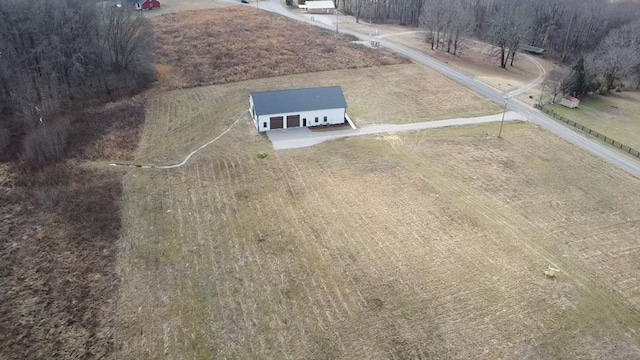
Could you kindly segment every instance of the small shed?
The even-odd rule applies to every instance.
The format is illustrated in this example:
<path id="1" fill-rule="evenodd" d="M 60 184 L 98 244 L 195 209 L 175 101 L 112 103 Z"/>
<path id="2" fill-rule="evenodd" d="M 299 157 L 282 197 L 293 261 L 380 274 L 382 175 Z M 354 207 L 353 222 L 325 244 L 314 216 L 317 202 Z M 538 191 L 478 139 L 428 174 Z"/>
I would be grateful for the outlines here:
<path id="1" fill-rule="evenodd" d="M 562 105 L 569 108 L 577 108 L 579 104 L 580 100 L 574 97 L 570 96 L 567 96 L 563 97 L 560 103 Z"/>
<path id="2" fill-rule="evenodd" d="M 335 5 L 333 1 L 314 0 L 312 1 L 305 1 L 306 8 L 306 12 L 314 14 L 331 14 L 335 12 Z"/>
<path id="3" fill-rule="evenodd" d="M 289 128 L 322 126 L 340 124 L 345 122 L 347 104 L 341 86 L 331 86 L 323 87 L 257 92 L 252 93 L 249 98 L 251 115 L 258 131 L 263 132 L 276 129 L 285 129 Z"/>
<path id="4" fill-rule="evenodd" d="M 134 6 L 136 10 L 147 10 L 158 9 L 162 6 L 160 6 L 160 2 L 157 0 L 130 0 L 130 1 Z"/>

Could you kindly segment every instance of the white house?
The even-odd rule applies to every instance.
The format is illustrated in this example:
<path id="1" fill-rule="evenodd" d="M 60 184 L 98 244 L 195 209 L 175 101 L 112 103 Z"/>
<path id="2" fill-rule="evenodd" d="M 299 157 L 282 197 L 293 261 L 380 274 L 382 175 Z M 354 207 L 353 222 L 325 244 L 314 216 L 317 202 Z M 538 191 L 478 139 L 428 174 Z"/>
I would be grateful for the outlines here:
<path id="1" fill-rule="evenodd" d="M 317 14 L 327 14 L 334 13 L 335 9 L 335 5 L 333 1 L 314 0 L 312 1 L 305 1 L 305 8 L 307 12 Z"/>
<path id="2" fill-rule="evenodd" d="M 271 91 L 252 93 L 249 98 L 251 114 L 258 132 L 264 132 L 269 130 L 341 124 L 345 122 L 347 104 L 341 86 L 324 87 Z"/>
<path id="3" fill-rule="evenodd" d="M 563 97 L 560 103 L 562 105 L 566 107 L 573 108 L 577 108 L 579 105 L 580 100 L 574 97 L 568 96 L 564 96 L 566 97 Z"/>

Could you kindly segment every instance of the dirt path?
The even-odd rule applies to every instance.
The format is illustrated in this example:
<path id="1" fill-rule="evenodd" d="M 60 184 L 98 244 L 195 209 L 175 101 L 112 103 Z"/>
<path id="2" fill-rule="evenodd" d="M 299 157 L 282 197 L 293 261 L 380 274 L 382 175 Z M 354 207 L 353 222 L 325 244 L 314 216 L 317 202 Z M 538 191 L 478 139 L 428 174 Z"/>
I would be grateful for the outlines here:
<path id="1" fill-rule="evenodd" d="M 530 61 L 534 63 L 539 70 L 539 75 L 534 81 L 508 93 L 507 96 L 511 97 L 515 97 L 524 93 L 540 85 L 544 79 L 547 73 L 546 69 L 542 65 L 539 61 L 532 56 L 528 55 L 525 55 Z"/>
<path id="2" fill-rule="evenodd" d="M 242 118 L 250 110 L 246 110 L 226 129 L 219 135 L 213 139 L 197 148 L 191 152 L 179 163 L 171 165 L 142 165 L 136 164 L 114 163 L 108 165 L 115 166 L 121 166 L 143 168 L 166 169 L 173 169 L 181 167 L 188 163 L 191 158 L 203 149 L 209 146 L 218 140 L 231 130 Z"/>

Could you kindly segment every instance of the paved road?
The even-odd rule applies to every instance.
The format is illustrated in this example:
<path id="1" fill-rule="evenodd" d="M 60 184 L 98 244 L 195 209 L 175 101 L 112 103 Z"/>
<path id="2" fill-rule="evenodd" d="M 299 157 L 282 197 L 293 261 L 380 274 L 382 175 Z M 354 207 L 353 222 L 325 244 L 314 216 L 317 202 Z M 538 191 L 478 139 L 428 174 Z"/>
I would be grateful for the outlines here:
<path id="1" fill-rule="evenodd" d="M 510 100 L 507 108 L 523 115 L 529 120 L 543 127 L 551 132 L 612 164 L 640 178 L 640 163 L 612 149 L 598 141 L 587 137 L 587 136 L 561 124 L 537 110 L 515 100 Z M 412 59 L 416 62 L 432 68 L 453 80 L 500 104 L 505 104 L 504 94 L 420 52 L 413 50 L 387 39 L 379 39 L 380 45 Z M 280 14 L 296 20 L 308 23 L 331 30 L 335 30 L 335 26 L 313 21 L 301 15 L 291 12 L 278 0 L 260 2 L 260 9 Z M 352 35 L 362 40 L 366 40 L 369 35 L 346 29 L 340 28 L 340 32 Z"/>
<path id="2" fill-rule="evenodd" d="M 274 130 L 267 132 L 268 136 L 276 150 L 299 148 L 312 146 L 327 141 L 340 138 L 358 136 L 412 131 L 457 126 L 497 122 L 501 121 L 502 114 L 468 118 L 462 118 L 404 124 L 381 124 L 368 126 L 357 129 L 353 129 L 317 132 L 312 131 L 308 128 L 298 128 L 282 130 Z M 505 114 L 505 121 L 512 121 L 525 120 L 523 116 L 513 111 L 510 111 Z"/>

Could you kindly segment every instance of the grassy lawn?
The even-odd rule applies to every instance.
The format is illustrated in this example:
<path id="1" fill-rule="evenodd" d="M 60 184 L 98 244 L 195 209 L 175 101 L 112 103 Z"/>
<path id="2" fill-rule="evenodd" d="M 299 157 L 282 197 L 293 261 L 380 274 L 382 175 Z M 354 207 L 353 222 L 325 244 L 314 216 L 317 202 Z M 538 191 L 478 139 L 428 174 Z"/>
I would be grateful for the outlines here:
<path id="1" fill-rule="evenodd" d="M 580 102 L 579 108 L 571 109 L 565 107 L 557 104 L 549 107 L 554 111 L 562 116 L 584 125 L 630 147 L 640 150 L 640 92 L 623 92 L 621 93 L 613 93 L 606 96 L 596 95 Z"/>
<path id="2" fill-rule="evenodd" d="M 251 92 L 257 91 L 317 86 L 342 85 L 347 99 L 349 115 L 360 125 L 375 123 L 405 123 L 457 117 L 481 116 L 500 112 L 500 107 L 430 69 L 414 64 L 367 68 L 302 74 L 164 92 L 148 101 L 145 133 L 140 146 L 138 161 L 165 164 L 181 160 L 192 150 L 217 136 L 248 108 L 248 97 Z M 465 98 L 461 103 L 458 98 Z"/>
<path id="3" fill-rule="evenodd" d="M 122 276 L 117 313 L 117 344 L 119 358 L 361 359 L 448 358 L 632 358 L 640 355 L 640 289 L 638 253 L 640 181 L 530 124 L 506 124 L 504 140 L 486 136 L 492 125 L 419 132 L 404 135 L 344 139 L 305 149 L 272 152 L 268 140 L 245 121 L 181 169 L 168 171 L 140 170 L 130 172 L 124 181 L 123 236 L 118 263 Z M 562 270 L 554 281 L 542 275 L 550 264 Z M 270 154 L 263 160 L 256 155 L 262 150 Z"/>

